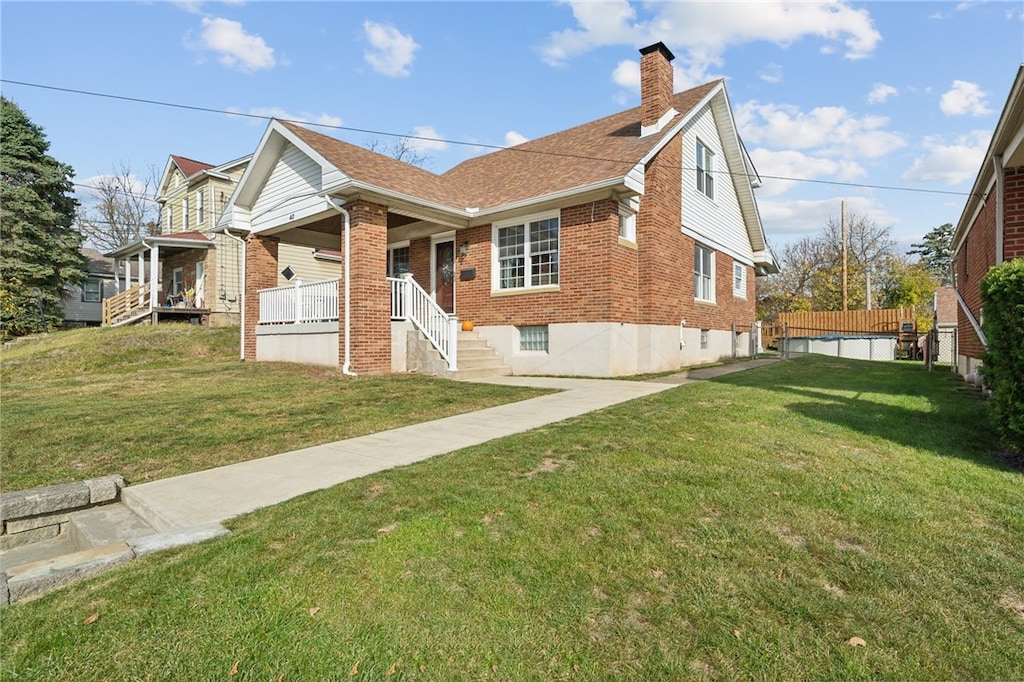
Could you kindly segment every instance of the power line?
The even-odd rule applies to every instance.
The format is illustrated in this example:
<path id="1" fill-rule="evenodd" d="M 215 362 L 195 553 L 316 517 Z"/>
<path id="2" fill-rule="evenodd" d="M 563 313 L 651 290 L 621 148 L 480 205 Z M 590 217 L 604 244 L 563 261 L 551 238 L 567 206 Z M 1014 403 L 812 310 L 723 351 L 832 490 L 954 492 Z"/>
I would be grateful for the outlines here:
<path id="1" fill-rule="evenodd" d="M 269 121 L 274 119 L 285 122 L 350 132 L 456 145 L 574 159 L 607 162 L 632 166 L 636 163 L 615 159 L 542 150 L 524 149 L 519 146 L 507 147 L 485 143 L 469 142 L 417 135 L 405 135 L 391 132 L 293 119 L 278 118 L 272 116 L 141 98 L 33 83 L 0 78 L 0 83 L 4 83 L 53 91 L 194 111 Z M 960 196 L 971 196 L 970 192 L 846 182 L 782 176 L 760 175 L 760 179 L 766 179 L 864 189 Z M 752 178 L 749 174 L 715 170 L 715 174 Z M 695 168 L 683 168 L 687 171 L 695 171 Z"/>

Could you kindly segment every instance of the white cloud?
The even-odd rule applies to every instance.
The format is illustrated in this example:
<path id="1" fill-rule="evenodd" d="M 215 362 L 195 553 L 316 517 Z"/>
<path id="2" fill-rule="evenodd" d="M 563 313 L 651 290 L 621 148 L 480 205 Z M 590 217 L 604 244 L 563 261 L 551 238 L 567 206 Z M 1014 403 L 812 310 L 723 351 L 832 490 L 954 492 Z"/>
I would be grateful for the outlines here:
<path id="1" fill-rule="evenodd" d="M 839 160 L 810 156 L 796 150 L 775 151 L 759 148 L 750 152 L 751 159 L 763 180 L 763 185 L 757 192 L 759 197 L 780 195 L 796 185 L 798 180 L 828 178 L 843 182 L 850 182 L 867 174 L 865 169 L 854 161 Z"/>
<path id="2" fill-rule="evenodd" d="M 410 35 L 403 34 L 394 26 L 366 20 L 363 25 L 365 36 L 370 45 L 370 49 L 364 52 L 364 59 L 377 72 L 383 75 L 394 77 L 410 75 L 409 67 L 414 59 L 415 53 L 420 47 Z"/>
<path id="3" fill-rule="evenodd" d="M 765 145 L 775 149 L 817 150 L 820 155 L 847 158 L 870 158 L 883 156 L 907 145 L 901 135 L 884 130 L 889 121 L 887 117 L 873 116 L 857 117 L 843 107 L 817 107 L 806 113 L 791 105 L 761 104 L 752 100 L 734 108 L 739 131 L 745 142 Z"/>
<path id="4" fill-rule="evenodd" d="M 758 200 L 758 208 L 767 232 L 772 239 L 781 242 L 787 242 L 806 235 L 820 232 L 830 216 L 838 216 L 841 210 L 839 198 L 789 201 Z M 871 197 L 861 196 L 845 196 L 847 210 L 872 220 L 881 225 L 895 225 L 900 221 Z M 795 239 L 777 239 L 781 235 L 789 235 Z"/>
<path id="5" fill-rule="evenodd" d="M 215 52 L 219 55 L 218 60 L 222 65 L 239 70 L 249 72 L 261 69 L 269 69 L 276 65 L 274 49 L 269 47 L 261 36 L 247 34 L 239 22 L 217 17 L 204 17 L 201 22 L 202 27 L 198 44 L 194 48 Z"/>
<path id="6" fill-rule="evenodd" d="M 413 128 L 411 137 L 407 138 L 409 146 L 417 152 L 423 154 L 431 152 L 443 151 L 448 148 L 448 143 L 444 141 L 443 136 L 432 127 L 428 126 L 417 126 Z"/>
<path id="7" fill-rule="evenodd" d="M 303 112 L 295 113 L 287 111 L 279 107 L 257 107 L 249 109 L 246 113 L 253 116 L 270 117 L 291 121 L 315 125 L 336 126 L 341 126 L 343 122 L 342 118 L 325 113 L 319 114 L 315 114 L 308 112 Z M 262 125 L 262 121 L 254 120 L 254 125 Z"/>
<path id="8" fill-rule="evenodd" d="M 972 179 L 977 173 L 991 139 L 991 132 L 982 130 L 976 130 L 958 137 L 950 143 L 937 136 L 926 137 L 923 144 L 928 155 L 915 159 L 911 167 L 901 175 L 901 181 L 909 183 L 926 182 L 943 182 L 950 185 L 955 185 Z"/>
<path id="9" fill-rule="evenodd" d="M 770 42 L 785 47 L 804 38 L 812 37 L 827 41 L 821 50 L 828 52 L 839 42 L 845 49 L 844 56 L 849 59 L 865 58 L 871 54 L 881 39 L 866 9 L 855 9 L 844 3 L 806 3 L 775 0 L 744 4 L 741 12 L 734 3 L 694 2 L 652 3 L 643 7 L 651 16 L 638 20 L 636 9 L 625 0 L 610 2 L 588 2 L 584 0 L 570 0 L 570 4 L 578 27 L 552 33 L 542 48 L 542 57 L 549 65 L 562 65 L 571 58 L 602 46 L 621 45 L 647 45 L 662 39 L 671 49 L 681 50 L 677 60 L 684 84 L 705 81 L 711 68 L 721 66 L 723 53 L 732 46 L 761 41 Z"/>
<path id="10" fill-rule="evenodd" d="M 515 146 L 527 142 L 529 138 L 526 137 L 514 130 L 510 130 L 505 135 L 504 140 L 507 147 Z"/>
<path id="11" fill-rule="evenodd" d="M 640 65 L 638 61 L 630 60 L 622 60 L 613 71 L 611 78 L 613 82 L 621 87 L 640 92 Z"/>
<path id="12" fill-rule="evenodd" d="M 958 80 L 954 80 L 951 89 L 942 95 L 940 102 L 940 108 L 943 113 L 954 116 L 970 114 L 976 116 L 985 115 L 991 113 L 985 102 L 987 95 L 976 83 Z"/>
<path id="13" fill-rule="evenodd" d="M 761 80 L 771 83 L 778 83 L 783 80 L 782 71 L 782 65 L 773 62 L 765 65 L 760 71 L 759 76 Z"/>
<path id="14" fill-rule="evenodd" d="M 893 86 L 883 83 L 879 83 L 874 86 L 868 96 L 868 102 L 873 104 L 880 103 L 884 103 L 888 98 L 899 94 L 897 89 Z"/>
<path id="15" fill-rule="evenodd" d="M 201 12 L 202 0 L 176 0 L 172 3 L 184 11 L 193 14 L 200 14 Z"/>

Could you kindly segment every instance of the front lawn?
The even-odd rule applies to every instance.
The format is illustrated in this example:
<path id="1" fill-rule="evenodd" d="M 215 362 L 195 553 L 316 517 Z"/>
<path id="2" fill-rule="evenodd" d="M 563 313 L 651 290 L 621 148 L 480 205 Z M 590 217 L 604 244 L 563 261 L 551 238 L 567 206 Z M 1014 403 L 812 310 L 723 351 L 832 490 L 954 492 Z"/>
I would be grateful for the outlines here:
<path id="1" fill-rule="evenodd" d="M 920 366 L 811 357 L 689 385 L 565 422 L 319 491 L 237 519 L 230 537 L 137 560 L 123 569 L 3 611 L 3 676 L 12 679 L 450 680 L 455 679 L 1021 679 L 1024 669 L 1024 476 L 995 457 L 982 399 L 945 373 L 928 373 Z"/>
<path id="2" fill-rule="evenodd" d="M 337 369 L 279 363 L 241 363 L 238 358 L 239 329 L 172 325 L 77 330 L 24 341 L 4 349 L 0 369 L 2 412 L 0 416 L 0 467 L 3 491 L 121 473 L 130 484 L 177 475 L 466 412 L 539 395 L 543 391 L 453 382 L 423 376 L 343 377 Z"/>

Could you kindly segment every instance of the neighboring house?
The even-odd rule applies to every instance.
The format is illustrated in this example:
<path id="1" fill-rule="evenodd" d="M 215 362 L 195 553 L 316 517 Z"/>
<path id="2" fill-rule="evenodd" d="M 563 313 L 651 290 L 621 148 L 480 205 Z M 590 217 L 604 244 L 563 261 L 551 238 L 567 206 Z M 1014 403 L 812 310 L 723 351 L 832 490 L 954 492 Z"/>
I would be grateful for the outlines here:
<path id="1" fill-rule="evenodd" d="M 987 341 L 981 328 L 983 314 L 980 287 L 981 280 L 990 268 L 1009 260 L 1024 257 L 1024 63 L 1018 69 L 1016 77 L 966 204 L 952 238 L 954 265 L 954 282 L 959 304 L 957 355 L 957 369 L 963 376 L 976 375 Z"/>
<path id="2" fill-rule="evenodd" d="M 95 249 L 84 247 L 80 251 L 87 260 L 85 281 L 80 285 L 73 285 L 68 287 L 62 299 L 62 306 L 64 317 L 64 325 L 68 327 L 99 326 L 101 322 L 102 301 L 118 293 L 117 286 L 114 277 L 114 261 Z"/>
<path id="3" fill-rule="evenodd" d="M 239 238 L 215 231 L 216 225 L 249 160 L 249 156 L 216 166 L 171 154 L 161 178 L 157 200 L 160 207 L 161 233 L 126 245 L 107 254 L 115 261 L 115 276 L 120 297 L 107 303 L 112 316 L 105 324 L 127 323 L 140 320 L 165 318 L 207 321 L 212 325 L 239 324 L 242 293 L 242 244 Z M 130 263 L 135 263 L 135 277 L 126 274 Z"/>
<path id="4" fill-rule="evenodd" d="M 242 354 L 245 359 L 315 362 L 357 373 L 423 371 L 469 377 L 485 342 L 507 373 L 614 376 L 674 369 L 684 365 L 751 353 L 755 323 L 755 276 L 778 271 L 761 226 L 753 191 L 760 182 L 738 134 L 722 79 L 673 95 L 672 53 L 660 43 L 641 49 L 641 106 L 507 149 L 470 159 L 439 175 L 283 121 L 271 121 L 219 224 L 223 229 L 246 233 Z M 342 266 L 338 279 L 279 287 L 288 254 L 301 247 Z M 457 333 L 457 321 L 473 322 L 475 339 Z"/>

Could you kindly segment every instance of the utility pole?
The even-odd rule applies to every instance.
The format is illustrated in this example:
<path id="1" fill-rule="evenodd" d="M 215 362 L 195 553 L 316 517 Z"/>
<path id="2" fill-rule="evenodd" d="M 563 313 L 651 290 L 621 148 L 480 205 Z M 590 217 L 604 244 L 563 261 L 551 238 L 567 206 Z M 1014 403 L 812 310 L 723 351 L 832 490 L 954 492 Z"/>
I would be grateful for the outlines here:
<path id="1" fill-rule="evenodd" d="M 847 282 L 848 274 L 847 236 L 845 199 L 841 201 L 841 221 L 842 261 L 842 310 L 847 312 L 848 308 Z"/>
<path id="2" fill-rule="evenodd" d="M 871 278 L 871 267 L 870 262 L 866 269 L 866 309 L 870 311 L 872 308 L 872 301 Z"/>

